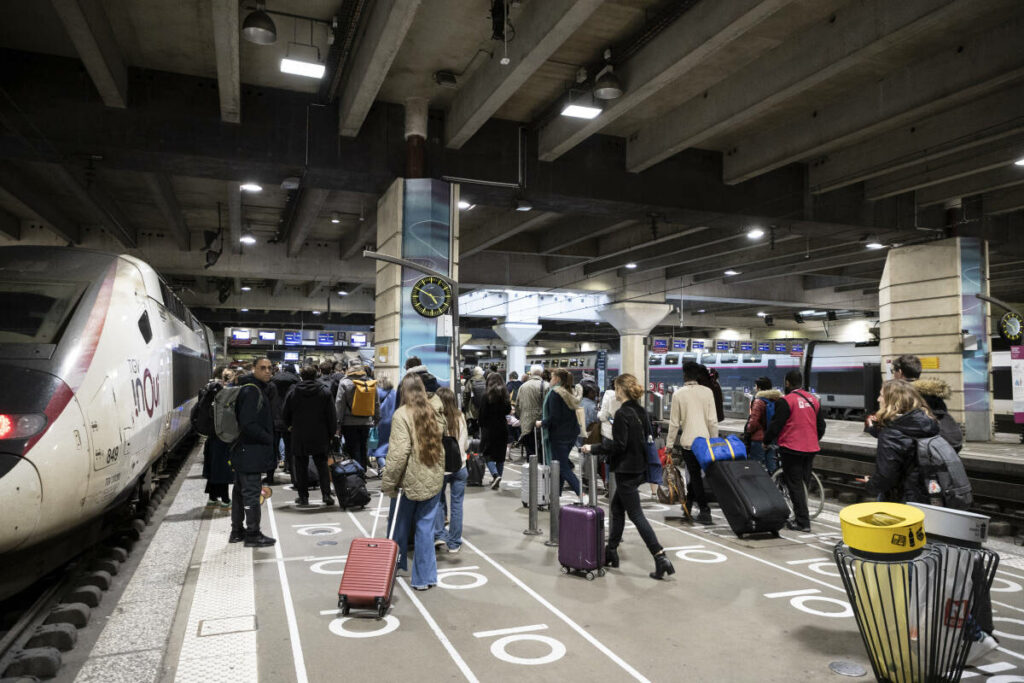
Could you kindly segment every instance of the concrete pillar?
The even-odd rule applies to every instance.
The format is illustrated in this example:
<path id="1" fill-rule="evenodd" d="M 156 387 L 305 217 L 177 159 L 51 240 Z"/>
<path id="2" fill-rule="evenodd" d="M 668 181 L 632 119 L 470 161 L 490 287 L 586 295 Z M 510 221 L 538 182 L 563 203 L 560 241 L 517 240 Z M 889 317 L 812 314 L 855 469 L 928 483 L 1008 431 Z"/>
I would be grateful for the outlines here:
<path id="1" fill-rule="evenodd" d="M 621 372 L 633 374 L 642 382 L 646 382 L 646 351 L 643 340 L 656 325 L 660 323 L 671 310 L 671 306 L 663 303 L 633 302 L 622 302 L 607 306 L 600 313 L 601 317 L 618 331 L 620 335 L 621 363 Z"/>
<path id="2" fill-rule="evenodd" d="M 422 178 L 425 174 L 425 139 L 427 135 L 428 109 L 428 99 L 420 97 L 411 97 L 406 99 L 405 106 L 405 138 L 407 142 L 407 159 L 406 178 Z"/>
<path id="3" fill-rule="evenodd" d="M 974 238 L 956 238 L 893 249 L 889 253 L 880 284 L 880 348 L 884 379 L 889 377 L 887 364 L 900 355 L 913 354 L 922 359 L 922 375 L 945 380 L 952 387 L 952 397 L 946 401 L 952 415 L 965 429 L 966 440 L 987 442 L 991 437 L 989 377 L 988 305 L 974 297 L 976 293 L 987 294 L 987 245 Z M 964 347 L 964 334 L 976 338 L 977 348 Z"/>
<path id="4" fill-rule="evenodd" d="M 508 373 L 514 370 L 521 376 L 525 375 L 526 365 L 526 344 L 542 329 L 540 324 L 507 322 L 491 327 L 507 345 L 506 372 L 506 382 L 508 378 Z"/>

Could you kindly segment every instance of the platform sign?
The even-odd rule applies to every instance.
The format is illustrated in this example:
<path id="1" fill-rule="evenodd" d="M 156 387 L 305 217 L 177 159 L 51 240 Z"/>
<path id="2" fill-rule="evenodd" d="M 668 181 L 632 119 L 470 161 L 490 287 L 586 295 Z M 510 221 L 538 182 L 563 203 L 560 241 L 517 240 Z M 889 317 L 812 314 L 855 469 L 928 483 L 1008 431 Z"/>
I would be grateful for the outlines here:
<path id="1" fill-rule="evenodd" d="M 730 349 L 730 344 L 731 343 L 727 342 L 720 341 L 716 343 L 716 350 L 722 352 L 728 352 Z"/>
<path id="2" fill-rule="evenodd" d="M 258 333 L 259 341 L 264 342 L 276 343 L 277 339 L 277 333 L 274 331 L 270 331 L 260 330 Z"/>
<path id="3" fill-rule="evenodd" d="M 596 380 L 599 386 L 603 391 L 606 387 L 607 355 L 607 351 L 602 350 L 597 352 L 595 362 L 595 366 Z"/>
<path id="4" fill-rule="evenodd" d="M 284 346 L 297 346 L 301 345 L 302 340 L 302 336 L 300 332 L 294 331 L 286 331 L 284 334 Z"/>
<path id="5" fill-rule="evenodd" d="M 782 342 L 774 343 L 774 353 L 787 353 L 787 347 L 786 343 Z"/>
<path id="6" fill-rule="evenodd" d="M 232 342 L 243 342 L 247 343 L 251 340 L 251 335 L 250 330 L 246 329 L 234 328 L 232 331 Z"/>
<path id="7" fill-rule="evenodd" d="M 758 351 L 762 353 L 770 353 L 772 349 L 771 343 L 767 342 L 758 343 Z"/>
<path id="8" fill-rule="evenodd" d="M 349 344 L 354 347 L 365 347 L 367 344 L 367 335 L 364 333 L 352 333 L 349 340 Z"/>
<path id="9" fill-rule="evenodd" d="M 749 352 L 753 351 L 754 346 L 752 342 L 740 342 L 740 351 L 745 352 Z"/>
<path id="10" fill-rule="evenodd" d="M 1011 370 L 1013 386 L 1012 400 L 1015 423 L 1024 423 L 1024 346 L 1011 346 Z"/>
<path id="11" fill-rule="evenodd" d="M 666 353 L 668 350 L 668 339 L 664 338 L 654 338 L 652 342 L 652 349 L 654 353 Z"/>
<path id="12" fill-rule="evenodd" d="M 320 332 L 317 336 L 317 346 L 333 346 L 335 342 L 335 336 L 333 332 Z"/>
<path id="13" fill-rule="evenodd" d="M 687 351 L 687 339 L 682 339 L 676 338 L 672 340 L 672 349 L 676 351 Z"/>
<path id="14" fill-rule="evenodd" d="M 705 341 L 695 339 L 691 341 L 691 350 L 695 351 L 699 351 L 704 350 L 705 346 Z"/>

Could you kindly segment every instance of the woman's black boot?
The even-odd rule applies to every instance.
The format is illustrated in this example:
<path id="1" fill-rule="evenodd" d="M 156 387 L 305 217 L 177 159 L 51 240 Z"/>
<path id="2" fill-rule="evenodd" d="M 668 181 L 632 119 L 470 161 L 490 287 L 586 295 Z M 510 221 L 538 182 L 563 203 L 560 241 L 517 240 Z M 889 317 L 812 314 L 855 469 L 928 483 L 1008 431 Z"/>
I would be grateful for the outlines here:
<path id="1" fill-rule="evenodd" d="M 650 577 L 657 580 L 661 580 L 666 572 L 670 575 L 674 574 L 675 570 L 672 564 L 666 556 L 663 550 L 655 555 L 655 571 L 649 574 Z"/>
<path id="2" fill-rule="evenodd" d="M 619 567 L 619 557 L 616 548 L 606 547 L 605 558 L 605 565 L 610 567 L 617 568 Z"/>

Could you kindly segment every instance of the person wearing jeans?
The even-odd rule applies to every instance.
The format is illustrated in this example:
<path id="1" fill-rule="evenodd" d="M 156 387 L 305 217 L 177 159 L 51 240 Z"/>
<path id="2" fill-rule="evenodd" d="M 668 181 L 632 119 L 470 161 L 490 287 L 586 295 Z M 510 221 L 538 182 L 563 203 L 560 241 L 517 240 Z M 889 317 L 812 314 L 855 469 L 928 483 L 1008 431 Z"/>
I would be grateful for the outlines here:
<path id="1" fill-rule="evenodd" d="M 686 467 L 690 478 L 687 495 L 687 506 L 694 502 L 701 508 L 694 521 L 707 525 L 713 523 L 702 481 L 702 470 L 691 448 L 693 441 L 700 437 L 709 438 L 718 436 L 718 423 L 713 390 L 699 384 L 698 380 L 703 374 L 701 366 L 690 360 L 682 365 L 684 385 L 672 394 L 667 444 L 673 444 L 673 459 L 678 454 Z"/>
<path id="2" fill-rule="evenodd" d="M 414 547 L 410 580 L 412 587 L 418 590 L 425 590 L 437 584 L 437 565 L 432 543 L 441 494 L 440 490 L 430 498 L 423 500 L 412 500 L 402 493 L 397 503 L 393 538 L 399 546 L 398 570 L 408 570 L 408 541 L 410 533 L 414 533 Z"/>
<path id="3" fill-rule="evenodd" d="M 573 378 L 567 369 L 557 369 L 552 372 L 551 389 L 544 401 L 542 414 L 544 418 L 536 424 L 546 431 L 546 442 L 550 450 L 551 460 L 558 460 L 561 481 L 567 483 L 576 495 L 580 495 L 580 483 L 573 471 L 569 455 L 580 435 L 581 427 L 575 411 L 581 405 L 573 390 Z"/>
<path id="4" fill-rule="evenodd" d="M 468 469 L 464 465 L 458 471 L 445 474 L 444 481 L 439 498 L 438 507 L 434 525 L 434 545 L 438 547 L 444 545 L 450 553 L 458 553 L 462 544 L 463 504 L 468 474 Z M 449 387 L 439 387 L 435 395 L 434 410 L 438 410 L 436 401 L 440 402 L 439 412 L 445 424 L 444 435 L 455 438 L 458 442 L 463 464 L 465 460 L 469 443 L 468 427 L 464 415 L 458 408 L 454 392 Z M 445 508 L 444 485 L 451 485 L 450 513 L 447 528 L 445 530 Z"/>

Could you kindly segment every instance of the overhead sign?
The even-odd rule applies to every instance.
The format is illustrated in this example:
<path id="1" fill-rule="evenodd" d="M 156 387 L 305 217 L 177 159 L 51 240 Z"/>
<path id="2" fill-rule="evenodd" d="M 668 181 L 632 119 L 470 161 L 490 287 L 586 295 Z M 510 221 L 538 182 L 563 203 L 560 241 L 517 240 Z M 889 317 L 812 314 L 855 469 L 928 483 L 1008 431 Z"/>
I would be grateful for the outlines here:
<path id="1" fill-rule="evenodd" d="M 691 349 L 695 351 L 703 350 L 705 347 L 705 342 L 702 340 L 692 340 L 691 345 Z"/>
<path id="2" fill-rule="evenodd" d="M 335 342 L 335 336 L 333 332 L 320 332 L 317 337 L 317 342 L 316 342 L 318 346 L 333 346 Z"/>
<path id="3" fill-rule="evenodd" d="M 1011 346 L 1011 370 L 1013 386 L 1012 401 L 1015 423 L 1024 423 L 1024 346 Z"/>
<path id="4" fill-rule="evenodd" d="M 662 338 L 654 338 L 652 344 L 652 348 L 655 353 L 663 353 L 667 352 L 668 348 L 668 339 Z"/>
<path id="5" fill-rule="evenodd" d="M 284 334 L 284 345 L 289 346 L 296 346 L 301 345 L 302 341 L 302 336 L 300 332 L 294 331 L 290 332 L 286 331 Z"/>
<path id="6" fill-rule="evenodd" d="M 672 346 L 673 350 L 682 351 L 687 351 L 687 339 L 677 339 L 672 340 Z"/>
<path id="7" fill-rule="evenodd" d="M 774 351 L 777 353 L 787 353 L 787 347 L 785 343 L 774 343 Z"/>
<path id="8" fill-rule="evenodd" d="M 352 333 L 350 336 L 350 345 L 356 347 L 365 347 L 367 344 L 367 338 L 366 334 L 362 333 Z"/>
<path id="9" fill-rule="evenodd" d="M 758 344 L 758 351 L 763 353 L 767 353 L 771 352 L 771 343 L 766 342 Z"/>
<path id="10" fill-rule="evenodd" d="M 716 343 L 716 350 L 726 352 L 730 350 L 730 346 L 728 342 L 720 342 L 722 341 Z"/>
<path id="11" fill-rule="evenodd" d="M 753 342 L 740 342 L 740 350 L 746 352 L 753 351 Z"/>
<path id="12" fill-rule="evenodd" d="M 940 368 L 939 356 L 921 356 L 919 359 L 923 370 L 939 370 Z"/>

